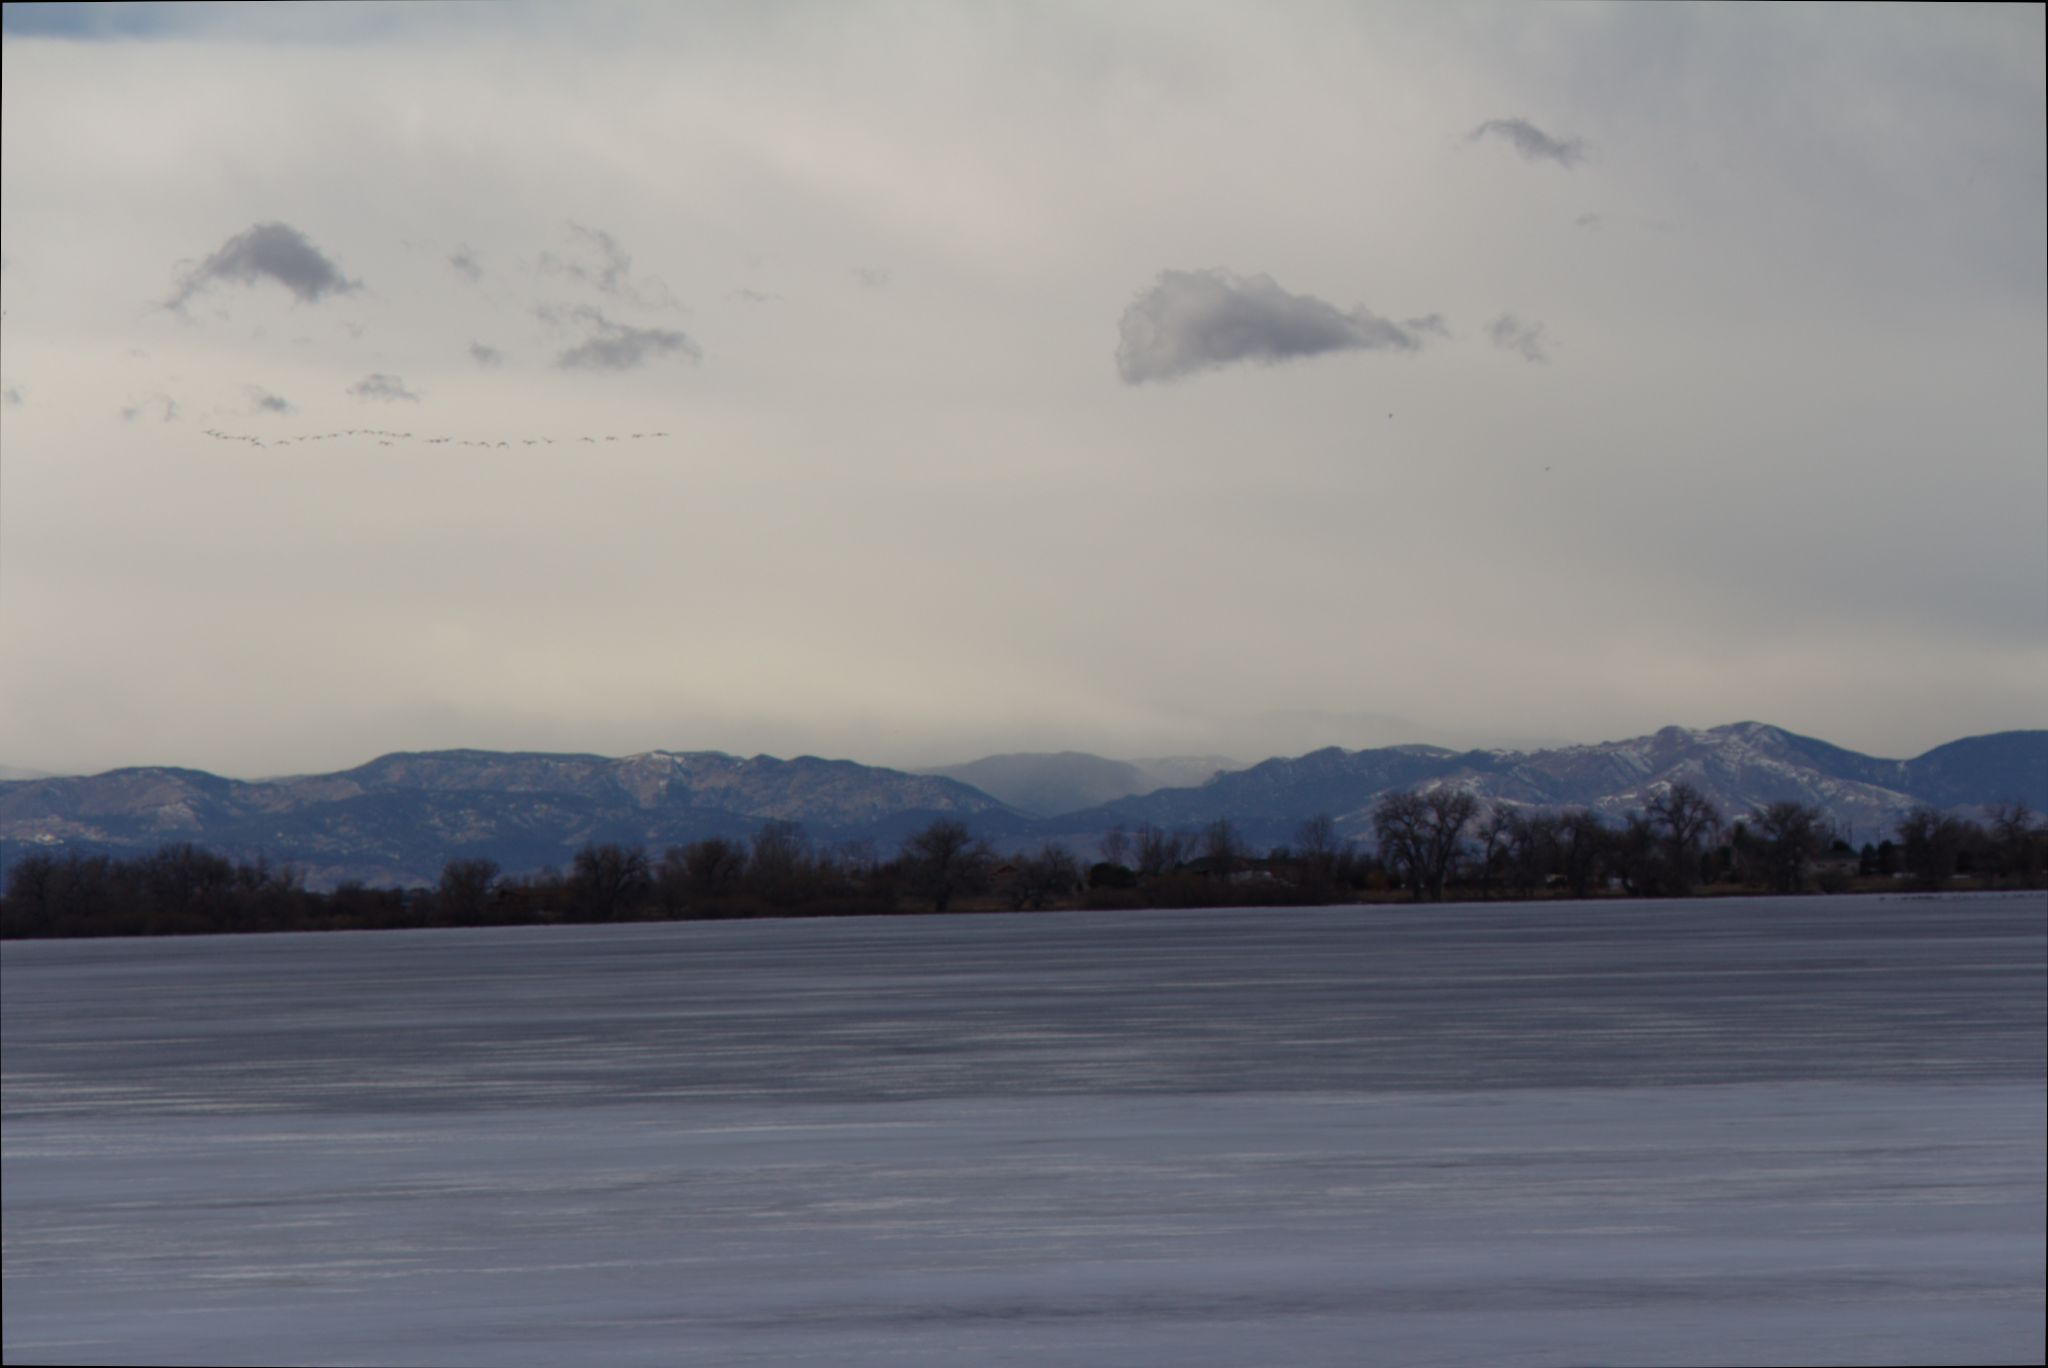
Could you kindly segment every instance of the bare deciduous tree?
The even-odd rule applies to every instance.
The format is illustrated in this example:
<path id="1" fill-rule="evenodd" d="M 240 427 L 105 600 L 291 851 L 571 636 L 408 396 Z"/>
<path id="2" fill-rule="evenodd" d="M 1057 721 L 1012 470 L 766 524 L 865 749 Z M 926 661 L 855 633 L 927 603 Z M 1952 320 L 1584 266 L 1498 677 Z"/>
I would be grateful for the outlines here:
<path id="1" fill-rule="evenodd" d="M 1419 899 L 1441 900 L 1446 882 L 1462 850 L 1461 834 L 1477 813 L 1477 800 L 1464 790 L 1441 787 L 1424 792 L 1396 792 L 1384 796 L 1374 810 L 1374 824 L 1383 860 L 1400 873 Z"/>
<path id="2" fill-rule="evenodd" d="M 1574 898 L 1588 898 L 1602 877 L 1602 864 L 1608 853 L 1610 833 L 1596 814 L 1586 809 L 1573 809 L 1557 820 L 1558 863 L 1566 886 Z"/>
<path id="3" fill-rule="evenodd" d="M 1134 835 L 1134 854 L 1137 861 L 1136 871 L 1142 876 L 1155 877 L 1172 869 L 1183 860 L 1184 843 L 1179 834 L 1167 831 L 1148 822 L 1140 824 Z"/>
<path id="4" fill-rule="evenodd" d="M 2027 803 L 2020 799 L 2009 799 L 1993 804 L 1989 811 L 1989 840 L 2000 872 L 2030 887 L 2039 882 L 2048 863 L 2048 827 L 2039 822 Z"/>
<path id="5" fill-rule="evenodd" d="M 1897 825 L 1901 860 L 1906 871 L 1915 883 L 1926 888 L 1943 888 L 1957 872 L 1959 859 L 1970 835 L 1969 825 L 1927 806 L 1913 808 Z"/>
<path id="6" fill-rule="evenodd" d="M 1319 889 L 1326 889 L 1337 882 L 1340 865 L 1344 863 L 1347 855 L 1346 844 L 1339 836 L 1334 819 L 1328 813 L 1319 813 L 1302 822 L 1295 834 L 1295 852 L 1302 874 L 1310 884 Z"/>
<path id="7" fill-rule="evenodd" d="M 489 910 L 491 898 L 500 870 L 496 861 L 480 858 L 449 861 L 443 868 L 436 895 L 442 917 L 453 925 L 470 926 L 482 924 Z"/>
<path id="8" fill-rule="evenodd" d="M 975 839 L 964 822 L 941 817 L 906 841 L 901 859 L 911 887 L 932 900 L 936 912 L 946 912 L 954 895 L 977 892 L 986 886 L 993 861 L 988 845 Z"/>
<path id="9" fill-rule="evenodd" d="M 620 918 L 642 900 L 651 889 L 651 878 L 644 850 L 611 844 L 588 844 L 576 854 L 565 890 L 570 900 L 572 914 L 577 920 L 604 921 Z"/>
<path id="10" fill-rule="evenodd" d="M 1226 817 L 1219 817 L 1205 826 L 1200 834 L 1202 857 L 1207 864 L 1211 874 L 1226 879 L 1230 878 L 1243 863 L 1245 851 L 1243 842 L 1234 824 Z"/>
<path id="11" fill-rule="evenodd" d="M 1753 816 L 1755 845 L 1764 873 L 1774 890 L 1787 893 L 1796 892 L 1803 884 L 1807 865 L 1823 851 L 1825 840 L 1824 814 L 1817 808 L 1788 800 L 1774 802 L 1759 810 Z"/>
<path id="12" fill-rule="evenodd" d="M 1647 812 L 1652 825 L 1661 830 L 1666 860 L 1664 890 L 1676 896 L 1683 896 L 1690 891 L 1699 874 L 1701 843 L 1720 826 L 1720 814 L 1703 793 L 1689 783 L 1681 781 L 1673 784 L 1649 802 Z"/>
<path id="13" fill-rule="evenodd" d="M 814 883 L 810 844 L 799 824 L 784 820 L 770 820 L 755 831 L 745 873 L 745 884 L 754 894 L 773 904 L 788 905 L 801 899 Z"/>
<path id="14" fill-rule="evenodd" d="M 1057 843 L 1046 843 L 1034 854 L 1019 860 L 1011 889 L 1012 905 L 1018 909 L 1041 909 L 1052 899 L 1066 896 L 1078 888 L 1081 878 L 1079 863 L 1065 847 Z"/>
<path id="15" fill-rule="evenodd" d="M 1480 821 L 1474 832 L 1478 845 L 1477 871 L 1481 899 L 1491 899 L 1494 884 L 1503 878 L 1513 848 L 1518 819 L 1512 811 L 1496 805 Z"/>

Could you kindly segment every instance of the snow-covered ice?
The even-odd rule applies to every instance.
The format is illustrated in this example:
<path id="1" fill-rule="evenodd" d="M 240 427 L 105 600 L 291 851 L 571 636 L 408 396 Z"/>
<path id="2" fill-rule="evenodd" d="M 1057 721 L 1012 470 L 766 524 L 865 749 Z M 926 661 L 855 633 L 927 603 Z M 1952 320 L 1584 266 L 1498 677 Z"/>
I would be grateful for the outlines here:
<path id="1" fill-rule="evenodd" d="M 2042 1361 L 2048 910 L 2033 896 L 920 918 L 11 944 L 3 948 L 5 1361 L 237 1363 L 1957 1363 Z"/>

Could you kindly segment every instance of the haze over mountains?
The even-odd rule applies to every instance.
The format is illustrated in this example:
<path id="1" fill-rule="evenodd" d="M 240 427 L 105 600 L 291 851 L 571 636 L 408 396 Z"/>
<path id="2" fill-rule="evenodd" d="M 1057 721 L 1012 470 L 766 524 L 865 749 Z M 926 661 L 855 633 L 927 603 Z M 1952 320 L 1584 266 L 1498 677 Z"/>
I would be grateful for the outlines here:
<path id="1" fill-rule="evenodd" d="M 996 756 L 919 775 L 842 760 L 653 751 L 624 758 L 469 750 L 388 755 L 349 771 L 249 782 L 181 768 L 128 768 L 93 776 L 0 781 L 0 866 L 30 849 L 135 854 L 177 840 L 299 868 L 311 886 L 432 883 L 450 858 L 489 857 L 513 874 L 566 863 L 588 841 L 633 844 L 656 850 L 713 835 L 745 836 L 770 820 L 794 822 L 820 844 L 860 843 L 886 857 L 907 834 L 940 817 L 957 818 L 1001 848 L 1061 839 L 1085 854 L 1112 825 L 1187 828 L 1228 817 L 1254 849 L 1287 842 L 1306 817 L 1330 814 L 1342 835 L 1370 843 L 1372 805 L 1388 790 L 1454 785 L 1489 804 L 1532 808 L 1585 807 L 1615 820 L 1678 781 L 1703 790 L 1729 822 L 1781 798 L 1814 805 L 1850 841 L 1880 840 L 1914 806 L 1967 810 L 2014 798 L 2048 811 L 2048 731 L 2034 729 L 1961 739 L 1906 761 L 1870 757 L 1752 721 L 1704 730 L 1671 727 L 1631 740 L 1531 751 L 1455 750 L 1418 744 L 1351 751 L 1333 747 L 1233 770 L 1217 757 L 1131 762 L 1074 753 Z M 1211 777 L 1190 784 L 1188 773 L 1205 767 Z"/>
<path id="2" fill-rule="evenodd" d="M 1243 763 L 1219 756 L 1170 757 L 1123 761 L 1080 752 L 1000 754 L 967 763 L 925 769 L 918 772 L 944 776 L 971 785 L 1021 811 L 1038 816 L 1048 817 L 1163 789 L 1201 784 L 1220 772 L 1244 769 Z"/>

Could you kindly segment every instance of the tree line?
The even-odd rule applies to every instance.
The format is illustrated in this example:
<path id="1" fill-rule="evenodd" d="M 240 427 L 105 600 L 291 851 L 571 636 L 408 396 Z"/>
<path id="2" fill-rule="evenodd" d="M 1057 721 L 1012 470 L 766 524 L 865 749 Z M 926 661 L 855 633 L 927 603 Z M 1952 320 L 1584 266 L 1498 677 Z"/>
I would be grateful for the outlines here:
<path id="1" fill-rule="evenodd" d="M 489 858 L 452 859 L 431 889 L 374 888 L 350 882 L 328 892 L 309 890 L 296 870 L 176 843 L 139 858 L 33 852 L 14 862 L 0 904 L 0 937 L 99 936 L 851 915 L 1010 909 L 1303 905 L 1359 901 L 1686 895 L 1702 892 L 1830 892 L 1900 880 L 1916 888 L 2044 886 L 2048 828 L 2020 801 L 1994 805 L 1988 824 L 1920 807 L 1896 824 L 1895 838 L 1851 849 L 1814 806 L 1778 801 L 1729 822 L 1699 790 L 1680 782 L 1616 824 L 1589 810 L 1483 809 L 1473 794 L 1449 787 L 1388 793 L 1371 811 L 1375 851 L 1343 838 L 1328 814 L 1301 822 L 1291 843 L 1257 854 L 1227 817 L 1193 830 L 1115 826 L 1099 840 L 1100 859 L 1088 866 L 1057 842 L 1004 857 L 957 819 L 935 819 L 884 859 L 866 842 L 819 846 L 792 822 L 768 822 L 747 839 L 709 837 L 651 855 L 636 846 L 588 843 L 566 869 L 508 876 Z"/>
<path id="2" fill-rule="evenodd" d="M 1993 804 L 1988 825 L 1921 806 L 1897 822 L 1893 838 L 1854 848 L 1832 828 L 1820 808 L 1792 801 L 1772 802 L 1729 822 L 1697 787 L 1677 782 L 1613 826 L 1586 809 L 1549 812 L 1497 807 L 1483 814 L 1471 794 L 1453 789 L 1388 794 L 1375 808 L 1373 822 L 1383 859 L 1418 899 L 1441 899 L 1453 884 L 1482 898 L 1503 893 L 1527 897 L 1549 888 L 1581 899 L 1603 890 L 1641 897 L 1685 896 L 1714 887 L 1782 893 L 1847 891 L 1856 879 L 1901 879 L 1922 890 L 1949 888 L 1959 876 L 1984 887 L 2041 887 L 2048 862 L 2048 828 L 2019 800 Z"/>
<path id="3" fill-rule="evenodd" d="M 490 858 L 449 860 L 434 887 L 419 889 L 377 888 L 350 881 L 326 893 L 308 889 L 299 871 L 262 860 L 241 862 L 190 844 L 171 844 L 140 858 L 33 852 L 14 861 L 0 905 L 0 937 L 135 935 L 342 929 L 380 929 L 805 915 L 834 916 L 953 910 L 958 901 L 1000 895 L 1007 907 L 1043 908 L 1076 895 L 1084 880 L 1080 862 L 1063 847 L 1049 844 L 1032 854 L 1002 860 L 961 821 L 940 818 L 910 837 L 893 857 L 882 860 L 866 842 L 820 847 L 794 823 L 771 820 L 746 839 L 709 837 L 650 856 L 644 849 L 617 843 L 586 843 L 566 868 L 509 876 Z"/>

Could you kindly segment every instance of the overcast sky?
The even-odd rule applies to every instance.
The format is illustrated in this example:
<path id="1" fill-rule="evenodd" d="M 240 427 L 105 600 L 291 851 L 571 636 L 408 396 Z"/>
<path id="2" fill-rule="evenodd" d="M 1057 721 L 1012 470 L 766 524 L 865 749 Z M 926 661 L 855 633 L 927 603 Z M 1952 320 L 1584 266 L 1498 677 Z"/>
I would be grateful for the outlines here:
<path id="1" fill-rule="evenodd" d="M 1883 756 L 2048 720 L 2048 356 L 2042 7 L 1197 3 L 6 6 L 0 205 L 5 310 L 0 465 L 0 764 L 64 771 L 172 763 L 249 776 L 340 768 L 395 749 L 722 750 L 927 765 L 1017 748 L 1261 756 L 1404 741 L 1591 741 L 1755 718 Z"/>

